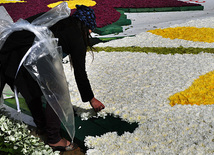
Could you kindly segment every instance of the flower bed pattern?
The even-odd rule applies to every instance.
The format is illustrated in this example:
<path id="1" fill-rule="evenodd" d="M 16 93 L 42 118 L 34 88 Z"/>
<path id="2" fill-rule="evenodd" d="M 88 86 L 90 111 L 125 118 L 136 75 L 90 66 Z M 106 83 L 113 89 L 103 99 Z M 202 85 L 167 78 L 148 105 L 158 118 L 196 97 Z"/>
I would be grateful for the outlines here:
<path id="1" fill-rule="evenodd" d="M 169 103 L 168 97 L 176 93 L 184 90 L 191 86 L 193 81 L 199 77 L 204 82 L 199 82 L 202 88 L 208 86 L 212 90 L 213 81 L 212 76 L 214 63 L 213 58 L 213 53 L 203 53 L 203 48 L 210 47 L 214 48 L 214 43 L 197 42 L 178 39 L 173 40 L 159 36 L 146 32 L 133 37 L 117 40 L 104 44 L 106 46 L 139 46 L 143 47 L 154 46 L 174 47 L 185 46 L 203 47 L 199 54 L 166 54 L 118 52 L 109 53 L 105 52 L 95 53 L 95 60 L 92 65 L 89 58 L 88 70 L 90 79 L 93 79 L 92 84 L 95 89 L 95 94 L 99 96 L 107 106 L 99 115 L 105 117 L 106 113 L 112 114 L 130 122 L 139 122 L 139 126 L 134 133 L 126 133 L 120 136 L 114 132 L 110 132 L 100 136 L 87 136 L 85 140 L 86 146 L 90 148 L 87 153 L 91 155 L 98 154 L 109 154 L 113 153 L 118 154 L 214 154 L 213 146 L 214 134 L 213 128 L 214 116 L 213 111 L 214 105 L 204 105 L 207 100 L 202 100 L 206 93 L 200 92 L 197 96 L 201 95 L 202 102 L 200 106 L 196 105 L 184 105 L 178 104 L 172 107 Z M 86 104 L 84 105 L 74 96 L 78 95 L 71 81 L 70 87 L 73 103 L 75 103 L 77 109 L 81 106 L 79 113 L 84 120 L 93 116 L 90 110 L 90 105 Z M 190 21 L 189 23 L 184 23 L 176 26 L 187 26 L 208 27 L 213 28 L 213 24 L 214 18 L 206 18 L 208 19 Z M 89 111 L 81 110 L 82 106 Z M 70 73 L 66 74 L 72 79 Z M 201 92 L 200 87 L 196 88 Z M 65 65 L 66 69 L 70 67 Z M 100 75 L 98 78 L 97 73 Z"/>
<path id="2" fill-rule="evenodd" d="M 93 7 L 92 7 L 95 11 L 97 18 L 97 23 L 99 28 L 100 28 L 113 23 L 117 21 L 120 17 L 120 13 L 119 12 L 114 9 L 116 8 L 157 8 L 180 7 L 197 6 L 201 6 L 200 4 L 196 4 L 188 3 L 176 0 L 108 0 L 110 1 L 104 0 L 106 1 L 100 0 L 95 0 L 97 4 Z M 11 16 L 14 21 L 16 21 L 20 18 L 26 18 L 30 16 L 34 15 L 38 13 L 47 11 L 51 9 L 46 6 L 52 3 L 57 2 L 59 1 L 55 0 L 34 0 L 32 1 L 27 1 L 20 3 L 10 3 L 6 4 L 0 1 L 0 5 L 3 5 Z"/>
<path id="3" fill-rule="evenodd" d="M 176 39 L 182 39 L 186 40 L 204 42 L 213 43 L 214 41 L 214 28 L 205 28 L 187 27 L 175 27 L 173 28 L 159 29 L 151 30 L 147 31 L 150 32 L 154 34 L 159 35 L 165 38 Z"/>
<path id="4" fill-rule="evenodd" d="M 214 64 L 213 59 L 214 55 L 211 53 L 203 53 L 203 48 L 199 54 L 171 54 L 143 53 L 137 52 L 133 53 L 129 52 L 114 52 L 110 53 L 104 52 L 95 53 L 95 61 L 91 62 L 91 56 L 87 55 L 87 68 L 95 94 L 107 107 L 95 116 L 105 117 L 107 114 L 111 114 L 129 122 L 139 122 L 139 127 L 132 133 L 127 132 L 120 136 L 115 132 L 109 132 L 100 136 L 87 136 L 85 140 L 85 144 L 88 148 L 87 155 L 106 154 L 214 154 L 214 135 L 213 126 L 214 118 L 214 105 L 203 105 L 199 106 L 195 105 L 184 105 L 179 104 L 173 107 L 169 105 L 169 96 L 186 89 L 191 86 L 192 82 L 200 76 L 209 72 L 212 73 Z M 132 46 L 177 47 L 181 46 L 190 47 L 200 47 L 205 48 L 209 47 L 214 48 L 214 43 L 197 42 L 180 39 L 173 40 L 145 32 L 133 38 L 127 38 L 106 44 L 105 46 L 109 45 L 114 46 Z M 68 79 L 72 102 L 75 106 L 75 108 L 82 119 L 87 119 L 95 115 L 93 111 L 88 103 L 83 104 L 81 101 L 71 73 L 69 64 L 64 65 Z M 213 28 L 213 24 L 214 18 L 190 22 L 192 26 L 201 25 Z M 179 26 L 185 26 L 190 24 L 184 24 Z M 213 85 L 212 81 L 208 86 Z"/>
<path id="5" fill-rule="evenodd" d="M 214 71 L 212 71 L 202 76 L 201 76 L 193 82 L 193 83 L 189 88 L 185 90 L 175 94 L 169 97 L 171 107 L 177 104 L 188 105 L 209 105 L 214 104 L 214 98 L 213 100 L 214 94 Z"/>

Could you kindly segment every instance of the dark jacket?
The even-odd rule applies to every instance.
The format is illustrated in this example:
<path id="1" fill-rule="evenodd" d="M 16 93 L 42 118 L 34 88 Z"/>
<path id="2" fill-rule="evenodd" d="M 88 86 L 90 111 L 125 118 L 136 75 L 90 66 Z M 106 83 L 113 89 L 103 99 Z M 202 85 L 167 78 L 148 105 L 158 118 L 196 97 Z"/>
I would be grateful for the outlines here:
<path id="1" fill-rule="evenodd" d="M 49 28 L 53 33 L 55 37 L 59 39 L 59 44 L 62 48 L 64 53 L 71 55 L 75 78 L 83 103 L 89 101 L 94 97 L 87 75 L 85 65 L 86 50 L 87 48 L 84 41 L 80 27 L 80 21 L 71 17 L 69 17 L 60 21 L 51 27 Z M 0 69 L 1 77 L 0 94 L 6 82 L 8 83 L 12 88 L 14 84 L 27 81 L 22 77 L 28 71 L 23 67 L 19 70 L 21 71 L 18 75 L 16 80 L 14 80 L 15 74 L 17 70 L 19 64 L 22 58 L 27 51 L 32 45 L 35 35 L 31 32 L 24 30 L 22 31 L 18 31 L 11 34 L 0 51 L 0 61 L 1 65 Z M 36 15 L 27 19 L 30 23 L 34 19 L 40 15 Z M 34 89 L 35 93 L 41 93 L 40 90 L 35 90 L 32 83 L 32 89 Z"/>

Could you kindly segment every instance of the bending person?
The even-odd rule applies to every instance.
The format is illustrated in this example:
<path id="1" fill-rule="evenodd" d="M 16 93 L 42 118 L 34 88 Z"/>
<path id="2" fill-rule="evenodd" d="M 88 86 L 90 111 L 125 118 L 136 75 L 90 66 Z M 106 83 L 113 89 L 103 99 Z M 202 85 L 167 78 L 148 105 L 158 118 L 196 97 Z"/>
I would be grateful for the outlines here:
<path id="1" fill-rule="evenodd" d="M 60 135 L 60 126 L 61 122 L 56 114 L 49 104 L 46 104 L 45 112 L 43 111 L 42 102 L 41 98 L 43 95 L 41 90 L 38 84 L 31 76 L 26 69 L 22 65 L 15 80 L 15 75 L 19 64 L 22 58 L 28 50 L 32 45 L 34 41 L 35 35 L 31 32 L 24 30 L 14 32 L 9 36 L 0 51 L 0 73 L 1 77 L 0 92 L 2 95 L 2 91 L 6 83 L 10 86 L 13 91 L 14 84 L 15 85 L 24 98 L 30 110 L 35 123 L 36 124 L 38 133 L 46 132 L 47 136 L 47 143 L 55 150 L 65 151 L 74 149 L 74 146 L 67 140 Z M 90 32 L 94 30 L 96 26 L 95 16 L 94 12 L 91 8 L 81 5 L 82 6 L 77 6 L 77 10 L 73 15 L 61 20 L 52 26 L 51 25 L 50 29 L 54 35 L 54 37 L 59 39 L 59 46 L 62 46 L 63 52 L 69 55 L 74 71 L 75 79 L 83 102 L 90 102 L 90 104 L 96 112 L 97 112 L 105 108 L 105 107 L 100 101 L 96 99 L 91 88 L 90 83 L 87 76 L 85 64 L 85 59 L 87 50 L 87 46 L 91 48 L 89 40 L 90 38 Z M 30 23 L 31 22 L 42 14 L 38 14 L 27 19 Z"/>

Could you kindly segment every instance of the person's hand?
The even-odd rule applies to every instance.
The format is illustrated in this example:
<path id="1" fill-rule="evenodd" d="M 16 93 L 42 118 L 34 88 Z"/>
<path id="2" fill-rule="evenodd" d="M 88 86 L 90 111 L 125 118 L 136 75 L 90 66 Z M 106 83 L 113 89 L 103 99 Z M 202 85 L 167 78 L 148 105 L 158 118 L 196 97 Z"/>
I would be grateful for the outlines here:
<path id="1" fill-rule="evenodd" d="M 95 111 L 96 112 L 98 112 L 105 108 L 105 107 L 100 101 L 95 98 L 93 98 L 90 102 L 90 104 L 93 108 Z"/>

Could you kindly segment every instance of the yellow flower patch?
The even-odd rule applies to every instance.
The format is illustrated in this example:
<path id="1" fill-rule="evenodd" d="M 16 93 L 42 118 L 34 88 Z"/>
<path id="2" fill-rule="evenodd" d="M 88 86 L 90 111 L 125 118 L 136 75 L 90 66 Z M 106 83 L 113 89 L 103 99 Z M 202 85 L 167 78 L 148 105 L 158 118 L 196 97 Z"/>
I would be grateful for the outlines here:
<path id="1" fill-rule="evenodd" d="M 193 82 L 193 84 L 187 89 L 181 92 L 175 94 L 169 97 L 171 107 L 177 104 L 188 105 L 186 104 L 195 105 L 207 105 L 214 104 L 214 71 L 213 71 L 201 76 Z"/>
<path id="2" fill-rule="evenodd" d="M 96 2 L 92 0 L 70 0 L 66 1 L 61 1 L 54 3 L 48 5 L 49 8 L 52 8 L 58 5 L 63 2 L 67 2 L 68 3 L 68 7 L 71 9 L 75 9 L 76 7 L 74 6 L 79 5 L 92 6 L 96 5 Z"/>
<path id="3" fill-rule="evenodd" d="M 165 38 L 176 39 L 182 39 L 196 42 L 197 41 L 202 42 L 206 42 L 210 43 L 214 42 L 214 28 L 205 28 L 187 27 L 174 27 L 176 28 L 172 28 L 158 29 L 146 31 L 157 35 L 159 35 Z"/>
<path id="4" fill-rule="evenodd" d="M 27 1 L 23 1 L 13 0 L 0 0 L 0 4 L 11 3 L 22 3 Z"/>

